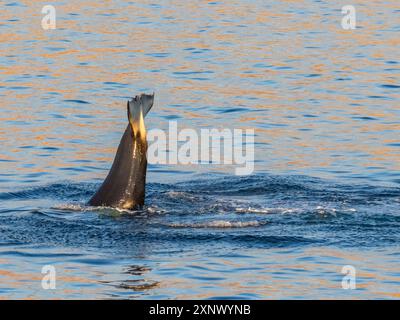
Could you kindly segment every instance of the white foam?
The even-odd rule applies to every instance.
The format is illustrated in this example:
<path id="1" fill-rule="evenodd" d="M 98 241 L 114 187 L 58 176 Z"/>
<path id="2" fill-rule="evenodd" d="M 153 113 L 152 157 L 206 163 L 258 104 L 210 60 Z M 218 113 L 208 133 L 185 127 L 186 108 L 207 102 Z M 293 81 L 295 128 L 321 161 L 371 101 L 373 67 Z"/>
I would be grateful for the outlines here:
<path id="1" fill-rule="evenodd" d="M 190 200 L 192 201 L 196 199 L 196 196 L 193 195 L 189 193 L 177 191 L 170 191 L 166 193 L 168 197 L 175 199 L 179 199 Z"/>
<path id="2" fill-rule="evenodd" d="M 265 214 L 269 214 L 288 213 L 292 213 L 298 211 L 298 209 L 282 208 L 254 208 L 250 207 L 242 208 L 239 207 L 234 210 L 239 213 L 250 213 Z"/>
<path id="3" fill-rule="evenodd" d="M 76 204 L 61 204 L 53 207 L 53 209 L 61 210 L 76 211 L 87 211 L 89 207 L 85 206 L 86 205 Z"/>
<path id="4" fill-rule="evenodd" d="M 122 214 L 141 214 L 145 213 L 154 214 L 162 214 L 166 212 L 166 211 L 157 207 L 146 207 L 142 210 L 132 210 L 112 207 L 104 206 L 89 206 L 85 204 L 61 204 L 53 207 L 51 208 L 58 210 L 63 210 L 80 212 L 95 211 L 103 211 L 107 210 L 116 211 Z"/>
<path id="5" fill-rule="evenodd" d="M 230 221 L 220 220 L 216 220 L 214 221 L 207 222 L 201 223 L 179 223 L 169 224 L 170 227 L 179 228 L 234 228 L 255 227 L 260 226 L 265 224 L 265 222 L 255 221 Z"/>

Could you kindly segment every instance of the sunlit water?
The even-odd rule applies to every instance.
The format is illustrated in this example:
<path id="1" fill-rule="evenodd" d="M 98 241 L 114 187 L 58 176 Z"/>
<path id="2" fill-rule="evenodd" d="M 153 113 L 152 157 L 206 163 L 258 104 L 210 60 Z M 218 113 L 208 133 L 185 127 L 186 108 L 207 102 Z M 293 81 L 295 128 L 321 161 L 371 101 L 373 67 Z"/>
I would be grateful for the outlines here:
<path id="1" fill-rule="evenodd" d="M 341 29 L 341 7 L 350 3 L 343 1 L 275 1 L 185 2 L 181 1 L 143 2 L 51 1 L 57 11 L 57 29 L 46 31 L 41 28 L 43 2 L 9 1 L 1 2 L 0 41 L 0 143 L 0 298 L 250 298 L 400 298 L 400 196 L 399 19 L 400 9 L 398 1 L 351 1 L 357 10 L 357 30 Z M 156 104 L 146 119 L 147 128 L 167 129 L 169 120 L 177 120 L 179 128 L 255 128 L 255 173 L 241 178 L 234 175 L 235 166 L 213 165 L 150 165 L 148 169 L 147 206 L 142 212 L 123 212 L 89 207 L 85 204 L 107 174 L 126 123 L 126 100 L 137 93 L 156 91 Z M 43 265 L 53 265 L 57 272 L 56 290 L 44 290 L 41 285 Z M 342 290 L 342 266 L 352 265 L 356 271 L 356 290 Z"/>

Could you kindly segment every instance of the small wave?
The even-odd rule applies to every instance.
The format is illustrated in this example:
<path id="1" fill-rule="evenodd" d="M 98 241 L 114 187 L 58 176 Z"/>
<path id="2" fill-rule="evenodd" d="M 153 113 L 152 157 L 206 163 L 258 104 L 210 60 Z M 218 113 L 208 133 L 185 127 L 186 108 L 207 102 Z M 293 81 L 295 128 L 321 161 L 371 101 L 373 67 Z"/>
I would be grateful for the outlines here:
<path id="1" fill-rule="evenodd" d="M 51 208 L 54 209 L 59 210 L 76 211 L 80 212 L 83 211 L 89 211 L 87 210 L 91 208 L 81 204 L 60 204 L 53 207 Z"/>
<path id="2" fill-rule="evenodd" d="M 243 208 L 239 207 L 234 210 L 238 213 L 242 213 L 246 214 L 247 213 L 266 214 L 280 214 L 300 212 L 300 210 L 299 209 L 281 208 L 257 208 L 249 207 Z"/>
<path id="3" fill-rule="evenodd" d="M 65 99 L 64 102 L 70 103 L 85 104 L 90 104 L 90 102 L 84 100 L 74 99 Z"/>
<path id="4" fill-rule="evenodd" d="M 394 187 L 350 184 L 346 185 L 334 181 L 326 180 L 314 177 L 295 175 L 286 176 L 274 175 L 258 174 L 244 177 L 237 177 L 225 176 L 217 178 L 198 179 L 198 180 L 179 183 L 173 187 L 179 188 L 187 193 L 197 196 L 215 195 L 224 196 L 241 196 L 239 197 L 268 195 L 268 197 L 306 199 L 315 199 L 327 201 L 353 201 L 359 203 L 360 201 L 381 200 L 400 196 L 400 188 Z"/>
<path id="5" fill-rule="evenodd" d="M 15 200 L 38 199 L 50 198 L 63 199 L 73 199 L 75 200 L 86 199 L 93 194 L 96 188 L 96 185 L 92 183 L 75 183 L 65 182 L 63 183 L 58 183 L 26 189 L 25 190 L 8 192 L 0 193 L 0 200 Z"/>
<path id="6" fill-rule="evenodd" d="M 121 214 L 137 215 L 156 214 L 162 214 L 166 212 L 166 211 L 156 206 L 146 206 L 142 209 L 133 210 L 127 209 L 117 208 L 106 206 L 91 206 L 84 204 L 61 204 L 53 207 L 51 209 L 61 210 L 81 212 L 92 212 L 105 211 L 115 213 L 117 212 Z"/>
<path id="7" fill-rule="evenodd" d="M 215 179 L 202 179 L 181 183 L 180 186 L 185 188 L 186 192 L 190 192 L 194 194 L 214 194 L 230 196 L 250 196 L 268 194 L 268 195 L 292 192 L 306 192 L 312 189 L 311 186 L 321 182 L 319 179 L 315 178 L 299 176 L 281 176 L 261 175 L 253 175 L 242 177 L 232 177 L 226 176 Z"/>
<path id="8" fill-rule="evenodd" d="M 321 216 L 337 216 L 337 214 L 349 212 L 356 212 L 358 211 L 354 208 L 340 208 L 330 207 L 319 205 L 321 206 L 318 206 L 314 209 L 311 211 Z"/>
<path id="9" fill-rule="evenodd" d="M 105 206 L 91 206 L 84 204 L 58 204 L 60 205 L 53 206 L 52 209 L 65 211 L 80 212 L 100 212 L 104 211 L 108 212 L 109 211 L 115 213 L 115 212 L 129 214 L 136 214 L 141 212 L 142 211 L 137 211 L 125 209 L 111 207 Z"/>
<path id="10" fill-rule="evenodd" d="M 235 221 L 215 220 L 217 221 L 213 221 L 201 223 L 175 223 L 167 225 L 170 227 L 177 228 L 237 228 L 254 227 L 258 227 L 266 224 L 266 222 L 256 221 Z"/>
<path id="11" fill-rule="evenodd" d="M 170 198 L 176 200 L 184 200 L 193 202 L 194 201 L 198 201 L 201 197 L 195 195 L 187 192 L 181 191 L 169 191 L 165 194 Z"/>

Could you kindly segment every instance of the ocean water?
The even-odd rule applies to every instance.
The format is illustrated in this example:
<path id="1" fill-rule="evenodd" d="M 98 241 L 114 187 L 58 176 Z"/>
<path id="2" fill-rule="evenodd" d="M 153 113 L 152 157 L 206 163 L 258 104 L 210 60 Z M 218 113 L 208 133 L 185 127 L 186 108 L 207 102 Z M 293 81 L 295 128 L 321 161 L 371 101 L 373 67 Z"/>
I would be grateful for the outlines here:
<path id="1" fill-rule="evenodd" d="M 0 299 L 211 299 L 215 298 L 268 299 L 398 299 L 400 295 L 400 126 L 399 5 L 397 1 L 351 1 L 357 12 L 357 29 L 344 31 L 341 26 L 343 1 L 254 1 L 236 0 L 227 2 L 183 1 L 117 1 L 102 3 L 95 1 L 52 1 L 57 13 L 57 29 L 42 30 L 42 2 L 6 1 L 0 4 Z M 139 93 L 155 91 L 155 104 L 146 119 L 146 128 L 167 130 L 170 120 L 176 121 L 180 128 L 255 129 L 255 171 L 249 176 L 235 176 L 235 165 L 211 164 L 150 164 L 148 168 L 147 201 L 143 211 L 132 212 L 90 207 L 85 204 L 102 182 L 110 167 L 121 136 L 126 126 L 126 100 Z M 42 288 L 42 267 L 52 265 L 56 271 L 56 288 L 48 290 Z M 342 288 L 343 266 L 352 266 L 356 273 L 356 289 Z"/>

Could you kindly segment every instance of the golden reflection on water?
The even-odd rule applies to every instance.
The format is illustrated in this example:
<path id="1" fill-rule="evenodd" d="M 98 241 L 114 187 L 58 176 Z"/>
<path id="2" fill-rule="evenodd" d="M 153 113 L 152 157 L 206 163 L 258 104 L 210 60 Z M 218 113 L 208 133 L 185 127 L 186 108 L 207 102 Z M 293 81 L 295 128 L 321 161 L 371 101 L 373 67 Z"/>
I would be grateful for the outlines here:
<path id="1" fill-rule="evenodd" d="M 207 127 L 254 128 L 256 133 L 256 171 L 293 172 L 337 178 L 359 175 L 384 182 L 399 182 L 400 161 L 399 140 L 399 90 L 384 85 L 399 86 L 399 36 L 395 18 L 398 14 L 398 1 L 352 1 L 358 12 L 359 29 L 344 31 L 340 26 L 342 1 L 325 3 L 290 1 L 234 1 L 212 5 L 206 1 L 193 2 L 173 1 L 162 2 L 158 8 L 146 0 L 128 4 L 121 1 L 74 1 L 64 2 L 52 1 L 57 10 L 57 30 L 45 31 L 40 27 L 42 2 L 16 1 L 22 6 L 2 6 L 0 39 L 0 138 L 1 144 L 0 173 L 13 175 L 11 180 L 0 184 L 0 189 L 8 189 L 16 185 L 65 180 L 92 180 L 105 176 L 127 122 L 125 106 L 128 97 L 143 91 L 156 91 L 156 105 L 146 121 L 149 128 L 168 128 L 169 115 L 176 116 L 180 127 L 202 128 Z M 320 288 L 336 289 L 346 298 L 358 298 L 357 294 L 345 296 L 336 277 L 325 279 L 313 279 L 314 262 L 298 263 L 295 253 L 290 268 L 303 270 L 307 276 L 302 279 L 290 274 L 286 280 L 270 271 L 288 267 L 285 261 L 260 265 L 261 271 L 243 271 L 241 282 L 236 279 L 237 275 L 218 271 L 206 273 L 222 277 L 222 281 L 195 280 L 179 276 L 159 277 L 156 270 L 145 275 L 157 284 L 148 290 L 163 290 L 178 298 L 205 298 L 209 295 L 193 288 L 212 288 L 212 295 L 256 294 L 265 298 L 280 297 L 287 289 L 306 297 L 308 292 L 319 292 Z M 361 289 L 392 298 L 399 298 L 398 292 L 391 285 L 381 290 L 379 282 L 397 280 L 396 271 L 379 264 L 376 255 L 350 253 L 326 248 L 309 250 L 302 255 L 339 257 L 344 264 L 360 265 Z M 24 281 L 40 281 L 38 274 L 0 270 L 1 282 L 12 288 L 24 287 Z M 216 168 L 174 165 L 176 171 L 218 170 L 232 172 L 230 166 Z M 88 283 L 96 280 L 66 275 L 60 277 L 61 283 Z M 224 260 L 220 268 L 246 268 L 248 262 Z M 93 288 L 75 289 L 68 285 L 64 292 L 68 296 L 79 290 L 86 294 L 95 293 Z M 327 264 L 324 271 L 337 276 L 339 265 Z M 164 267 L 177 268 L 173 262 L 166 261 Z M 238 112 L 225 112 L 238 107 L 244 109 Z M 374 268 L 384 272 L 367 271 Z"/>
<path id="2" fill-rule="evenodd" d="M 179 299 L 203 299 L 221 296 L 243 296 L 247 294 L 255 298 L 273 299 L 287 297 L 285 293 L 290 292 L 290 297 L 317 297 L 321 299 L 332 299 L 340 297 L 346 299 L 361 299 L 366 297 L 369 292 L 379 293 L 386 286 L 385 295 L 395 299 L 398 295 L 396 286 L 397 276 L 390 275 L 398 272 L 391 266 L 382 266 L 374 253 L 347 251 L 325 248 L 310 248 L 301 253 L 286 253 L 273 250 L 269 252 L 253 250 L 247 251 L 250 257 L 239 259 L 219 259 L 206 258 L 202 261 L 193 261 L 190 256 L 179 263 L 171 262 L 163 263 L 153 277 L 163 279 L 159 286 L 164 292 Z M 344 275 L 340 272 L 344 265 L 352 265 L 356 268 L 357 282 L 357 290 L 344 290 L 341 286 L 341 282 Z M 184 278 L 185 271 L 189 276 L 192 267 L 205 270 L 197 273 L 197 278 Z M 177 275 L 162 276 L 163 270 L 176 270 Z M 265 256 L 265 263 L 260 262 L 259 256 Z M 375 270 L 378 265 L 380 272 L 367 270 Z M 273 261 L 269 259 L 270 254 L 274 256 Z M 231 275 L 228 270 L 236 270 Z M 391 285 L 386 285 L 389 281 L 393 281 Z M 324 260 L 326 264 L 319 264 Z M 298 261 L 308 261 L 299 263 Z"/>

